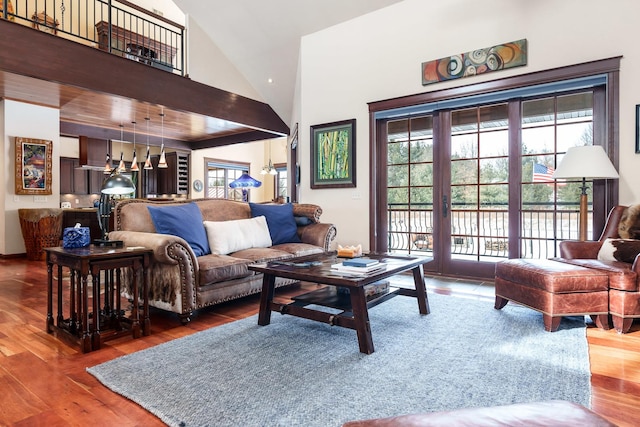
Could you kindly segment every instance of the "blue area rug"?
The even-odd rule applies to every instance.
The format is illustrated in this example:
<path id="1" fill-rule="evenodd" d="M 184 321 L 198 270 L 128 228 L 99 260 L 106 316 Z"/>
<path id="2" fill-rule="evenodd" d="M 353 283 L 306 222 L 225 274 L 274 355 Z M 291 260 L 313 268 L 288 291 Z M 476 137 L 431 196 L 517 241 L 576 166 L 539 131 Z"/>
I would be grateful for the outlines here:
<path id="1" fill-rule="evenodd" d="M 445 296 L 429 293 L 431 315 L 420 316 L 415 299 L 400 296 L 371 309 L 370 316 L 375 352 L 369 356 L 359 353 L 355 331 L 274 313 L 270 326 L 258 326 L 256 316 L 213 328 L 92 367 L 87 370 L 109 388 L 141 405 L 171 426 L 340 426 L 344 421 L 413 413 L 556 399 L 567 400 L 590 407 L 590 371 L 584 317 L 564 318 L 558 331 L 551 334 L 544 331 L 541 313 L 510 303 L 500 311 L 493 309 L 493 301 Z"/>

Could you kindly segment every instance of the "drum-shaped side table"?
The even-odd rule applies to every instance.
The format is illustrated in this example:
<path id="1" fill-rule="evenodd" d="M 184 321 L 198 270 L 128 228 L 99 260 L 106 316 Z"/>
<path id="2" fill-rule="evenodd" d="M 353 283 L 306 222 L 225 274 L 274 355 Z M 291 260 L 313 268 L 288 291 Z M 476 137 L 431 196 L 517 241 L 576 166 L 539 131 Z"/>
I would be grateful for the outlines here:
<path id="1" fill-rule="evenodd" d="M 43 248 L 59 246 L 62 233 L 62 228 L 63 210 L 58 208 L 36 208 L 32 209 L 18 209 L 19 220 L 26 249 L 27 258 L 30 260 L 43 260 L 45 256 Z"/>

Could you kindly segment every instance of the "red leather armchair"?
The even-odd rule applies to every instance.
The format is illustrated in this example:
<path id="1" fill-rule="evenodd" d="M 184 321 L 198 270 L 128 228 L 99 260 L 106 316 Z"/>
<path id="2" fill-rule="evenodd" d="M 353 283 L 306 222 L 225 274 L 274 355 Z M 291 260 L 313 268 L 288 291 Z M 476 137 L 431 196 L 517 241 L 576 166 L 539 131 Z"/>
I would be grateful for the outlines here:
<path id="1" fill-rule="evenodd" d="M 626 333 L 630 328 L 634 318 L 640 318 L 640 262 L 637 256 L 633 263 L 614 261 L 597 260 L 598 254 L 605 239 L 610 238 L 620 238 L 618 227 L 627 206 L 616 206 L 610 212 L 603 232 L 598 241 L 564 241 L 560 243 L 560 258 L 555 258 L 555 260 L 598 270 L 606 272 L 609 277 L 609 312 L 612 318 L 614 328 L 620 333 Z"/>

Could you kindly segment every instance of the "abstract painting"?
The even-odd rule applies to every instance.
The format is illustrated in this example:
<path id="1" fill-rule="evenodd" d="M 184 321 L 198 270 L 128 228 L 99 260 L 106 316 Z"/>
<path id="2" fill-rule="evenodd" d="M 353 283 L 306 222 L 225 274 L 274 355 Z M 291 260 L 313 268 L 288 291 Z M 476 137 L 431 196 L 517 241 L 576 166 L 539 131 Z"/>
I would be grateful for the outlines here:
<path id="1" fill-rule="evenodd" d="M 527 39 L 519 40 L 490 47 L 450 56 L 422 63 L 422 84 L 424 85 L 487 73 L 500 70 L 526 65 L 527 61 Z"/>

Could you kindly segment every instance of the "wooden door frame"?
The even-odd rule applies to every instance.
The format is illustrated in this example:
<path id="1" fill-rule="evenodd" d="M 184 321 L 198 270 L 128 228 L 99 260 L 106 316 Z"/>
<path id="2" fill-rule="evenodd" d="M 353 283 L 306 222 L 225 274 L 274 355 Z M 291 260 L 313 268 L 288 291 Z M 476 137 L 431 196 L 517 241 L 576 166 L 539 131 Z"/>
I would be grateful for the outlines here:
<path id="1" fill-rule="evenodd" d="M 387 213 L 386 204 L 386 184 L 387 180 L 386 167 L 386 123 L 388 119 L 376 119 L 376 113 L 426 104 L 447 100 L 502 91 L 591 76 L 607 75 L 606 99 L 596 98 L 594 108 L 607 108 L 609 112 L 607 118 L 607 130 L 593 129 L 605 135 L 606 149 L 615 167 L 619 167 L 619 72 L 621 56 L 606 59 L 515 76 L 497 80 L 385 100 L 369 103 L 369 137 L 370 161 L 369 166 L 371 187 L 370 196 L 370 251 L 383 252 L 388 249 L 387 244 L 388 228 L 384 219 Z M 604 197 L 594 202 L 594 210 L 598 209 L 593 226 L 594 234 L 598 233 L 601 228 L 607 212 L 618 203 L 618 180 L 608 180 L 595 184 L 606 186 L 603 193 Z M 434 201 L 440 204 L 442 194 L 436 195 L 441 192 L 441 185 L 434 185 Z"/>

